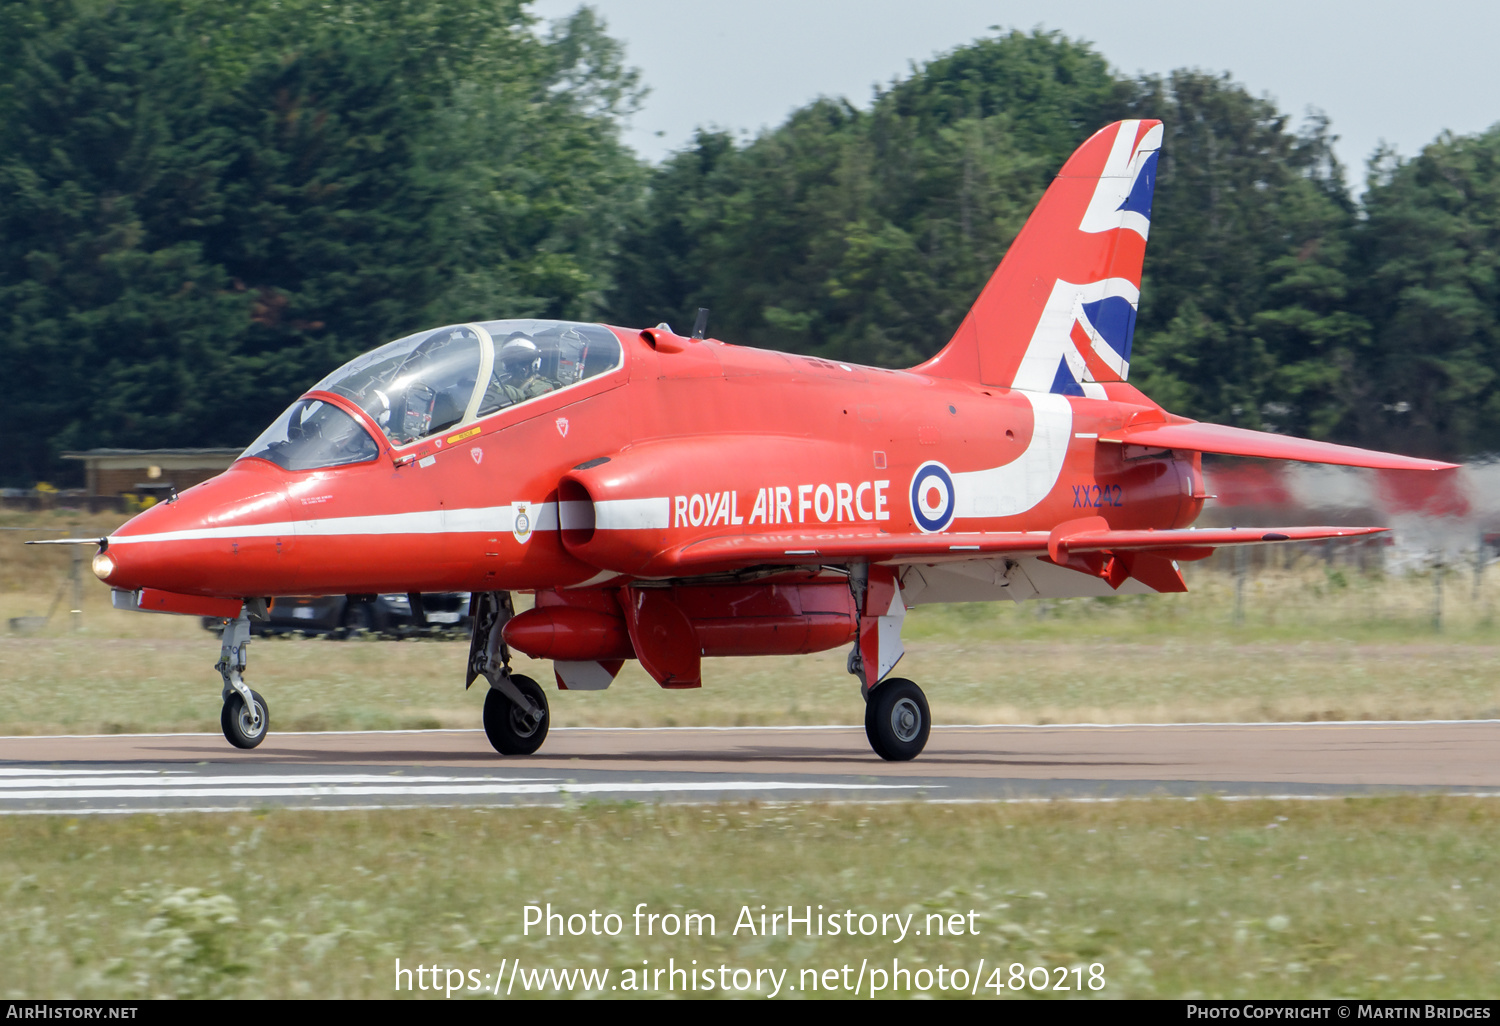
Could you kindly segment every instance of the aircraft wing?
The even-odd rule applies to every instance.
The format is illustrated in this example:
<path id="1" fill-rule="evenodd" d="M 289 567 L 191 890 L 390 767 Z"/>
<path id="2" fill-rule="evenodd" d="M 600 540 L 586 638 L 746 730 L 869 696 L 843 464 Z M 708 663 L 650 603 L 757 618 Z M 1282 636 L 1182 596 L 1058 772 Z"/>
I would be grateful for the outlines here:
<path id="1" fill-rule="evenodd" d="M 1455 464 L 1423 459 L 1246 429 L 1198 422 L 1148 424 L 1100 435 L 1098 442 L 1124 444 L 1236 456 L 1255 457 L 1379 469 L 1436 471 L 1457 469 Z"/>
<path id="2" fill-rule="evenodd" d="M 1218 546 L 1356 537 L 1386 531 L 1377 527 L 1314 527 L 1147 530 L 1110 530 L 1103 518 L 1093 517 L 1065 523 L 1050 531 L 947 533 L 920 535 L 895 535 L 866 531 L 813 531 L 721 536 L 698 540 L 661 554 L 652 564 L 652 573 L 670 577 L 754 566 L 834 562 L 864 558 L 876 563 L 934 563 L 1014 555 L 1044 555 L 1062 564 L 1075 554 L 1133 552 L 1159 554 L 1170 559 L 1192 560 L 1206 557 Z"/>

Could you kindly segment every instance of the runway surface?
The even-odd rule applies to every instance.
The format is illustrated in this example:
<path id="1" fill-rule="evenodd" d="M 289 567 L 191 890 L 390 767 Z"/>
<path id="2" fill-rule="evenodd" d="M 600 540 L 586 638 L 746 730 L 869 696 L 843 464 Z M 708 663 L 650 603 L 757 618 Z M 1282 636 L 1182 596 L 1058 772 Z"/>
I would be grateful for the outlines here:
<path id="1" fill-rule="evenodd" d="M 1137 796 L 1326 796 L 1417 791 L 1500 794 L 1500 721 L 1003 727 L 937 727 L 919 760 L 886 764 L 873 755 L 859 727 L 591 729 L 555 728 L 538 756 L 498 757 L 478 730 L 274 734 L 254 752 L 234 750 L 218 734 L 0 737 L 0 813 L 112 812 L 290 807 L 341 808 L 436 804 L 491 805 L 554 803 L 582 800 L 693 802 L 728 800 L 950 800 L 1107 799 Z"/>

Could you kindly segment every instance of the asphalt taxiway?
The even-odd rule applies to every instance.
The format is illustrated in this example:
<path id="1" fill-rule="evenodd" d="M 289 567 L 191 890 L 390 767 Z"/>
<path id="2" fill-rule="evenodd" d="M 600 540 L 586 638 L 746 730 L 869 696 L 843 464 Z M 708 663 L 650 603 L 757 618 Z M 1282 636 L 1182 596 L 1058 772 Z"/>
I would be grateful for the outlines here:
<path id="1" fill-rule="evenodd" d="M 861 727 L 553 729 L 542 752 L 530 757 L 500 757 L 477 730 L 277 733 L 249 753 L 233 749 L 217 733 L 0 738 L 0 813 L 88 813 L 288 807 L 339 808 L 426 805 L 495 805 L 606 801 L 835 800 L 839 801 L 1109 799 L 1139 796 L 1320 797 L 1417 791 L 1500 795 L 1500 720 L 1344 723 L 936 726 L 921 758 L 907 763 L 884 763 L 870 752 Z"/>

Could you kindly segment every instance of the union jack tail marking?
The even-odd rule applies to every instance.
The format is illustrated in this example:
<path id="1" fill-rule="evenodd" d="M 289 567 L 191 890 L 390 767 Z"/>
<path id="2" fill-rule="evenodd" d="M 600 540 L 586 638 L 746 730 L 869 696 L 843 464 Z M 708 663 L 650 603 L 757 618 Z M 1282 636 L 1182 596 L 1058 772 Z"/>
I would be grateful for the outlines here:
<path id="1" fill-rule="evenodd" d="M 1127 381 L 1162 131 L 1161 122 L 1133 120 L 1111 124 L 1084 143 L 1063 167 L 945 350 L 916 369 L 931 374 L 1032 391 L 1104 399 L 1106 383 Z"/>

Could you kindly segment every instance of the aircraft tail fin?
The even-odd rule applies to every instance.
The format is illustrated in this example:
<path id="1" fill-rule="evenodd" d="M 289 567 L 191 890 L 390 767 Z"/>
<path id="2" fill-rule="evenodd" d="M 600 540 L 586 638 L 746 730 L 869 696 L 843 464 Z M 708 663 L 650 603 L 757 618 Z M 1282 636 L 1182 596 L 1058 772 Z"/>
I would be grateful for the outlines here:
<path id="1" fill-rule="evenodd" d="M 1076 150 L 1052 183 L 945 349 L 915 369 L 923 373 L 1031 391 L 1106 398 L 1104 383 L 1127 380 L 1162 132 L 1161 121 L 1128 119 L 1103 128 Z"/>

